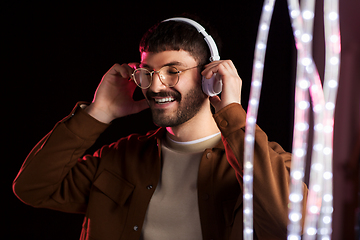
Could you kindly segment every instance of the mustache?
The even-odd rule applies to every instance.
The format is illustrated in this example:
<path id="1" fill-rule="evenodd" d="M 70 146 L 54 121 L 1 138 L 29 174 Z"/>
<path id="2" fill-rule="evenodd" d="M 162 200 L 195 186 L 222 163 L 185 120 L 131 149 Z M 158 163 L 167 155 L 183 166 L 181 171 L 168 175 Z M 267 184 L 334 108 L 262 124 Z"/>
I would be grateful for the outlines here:
<path id="1" fill-rule="evenodd" d="M 178 91 L 174 90 L 172 91 L 168 91 L 154 92 L 150 90 L 149 89 L 146 93 L 146 98 L 148 99 L 156 97 L 173 97 L 175 100 L 180 101 L 181 99 L 181 95 Z"/>

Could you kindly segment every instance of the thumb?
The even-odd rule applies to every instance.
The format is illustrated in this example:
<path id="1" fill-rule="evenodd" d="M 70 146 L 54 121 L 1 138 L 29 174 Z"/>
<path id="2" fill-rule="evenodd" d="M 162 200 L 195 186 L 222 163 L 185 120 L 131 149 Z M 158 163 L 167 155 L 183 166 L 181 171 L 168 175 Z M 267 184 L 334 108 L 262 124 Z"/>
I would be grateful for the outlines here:
<path id="1" fill-rule="evenodd" d="M 215 109 L 216 112 L 220 110 L 220 107 L 221 101 L 220 97 L 216 95 L 217 96 L 213 96 L 209 98 L 210 102 Z"/>

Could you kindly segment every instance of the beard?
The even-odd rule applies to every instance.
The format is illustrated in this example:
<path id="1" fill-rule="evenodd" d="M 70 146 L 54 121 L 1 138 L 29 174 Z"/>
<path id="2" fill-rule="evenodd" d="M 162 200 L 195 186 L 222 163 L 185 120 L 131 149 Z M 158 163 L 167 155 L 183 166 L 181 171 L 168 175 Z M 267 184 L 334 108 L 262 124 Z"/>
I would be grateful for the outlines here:
<path id="1" fill-rule="evenodd" d="M 174 97 L 175 101 L 179 103 L 176 111 L 169 114 L 166 113 L 167 109 L 157 109 L 151 108 L 152 115 L 153 119 L 153 122 L 157 125 L 161 127 L 173 127 L 178 126 L 186 122 L 194 117 L 200 110 L 207 96 L 202 92 L 201 87 L 195 87 L 183 96 L 181 93 L 174 89 L 172 91 L 155 93 L 151 91 L 146 92 L 146 97 L 148 101 L 153 97 Z"/>

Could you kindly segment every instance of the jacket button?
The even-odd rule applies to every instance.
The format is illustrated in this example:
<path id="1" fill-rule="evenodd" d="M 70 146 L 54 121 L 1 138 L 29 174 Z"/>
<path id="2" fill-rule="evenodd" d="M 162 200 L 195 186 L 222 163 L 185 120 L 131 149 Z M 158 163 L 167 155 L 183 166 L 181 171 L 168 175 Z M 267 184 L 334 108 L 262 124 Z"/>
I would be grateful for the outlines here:
<path id="1" fill-rule="evenodd" d="M 224 128 L 228 126 L 228 122 L 225 120 L 224 120 L 220 122 L 220 126 Z"/>
<path id="2" fill-rule="evenodd" d="M 138 231 L 138 226 L 136 225 L 133 227 L 134 231 Z"/>
<path id="3" fill-rule="evenodd" d="M 210 159 L 212 155 L 211 152 L 208 152 L 206 155 L 207 158 Z"/>
<path id="4" fill-rule="evenodd" d="M 152 185 L 148 185 L 147 188 L 149 190 L 153 188 L 153 186 Z"/>

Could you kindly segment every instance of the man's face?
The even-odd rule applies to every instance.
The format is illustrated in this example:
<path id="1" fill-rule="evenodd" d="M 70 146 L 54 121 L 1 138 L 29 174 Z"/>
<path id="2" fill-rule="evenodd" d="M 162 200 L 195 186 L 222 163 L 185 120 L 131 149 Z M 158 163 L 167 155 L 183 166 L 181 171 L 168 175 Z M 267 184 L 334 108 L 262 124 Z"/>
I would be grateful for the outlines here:
<path id="1" fill-rule="evenodd" d="M 154 74 L 151 86 L 147 89 L 143 89 L 143 93 L 151 109 L 154 123 L 159 126 L 166 127 L 174 127 L 186 122 L 192 118 L 198 113 L 207 97 L 202 91 L 201 86 L 201 76 L 198 68 L 194 68 L 181 73 L 179 81 L 175 87 L 166 87 L 160 80 L 158 74 Z M 153 70 L 157 71 L 165 65 L 172 65 L 181 71 L 198 65 L 197 61 L 186 51 L 181 50 L 179 51 L 165 51 L 158 53 L 152 53 L 146 52 L 142 53 L 140 67 L 146 68 L 152 71 Z"/>

